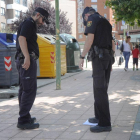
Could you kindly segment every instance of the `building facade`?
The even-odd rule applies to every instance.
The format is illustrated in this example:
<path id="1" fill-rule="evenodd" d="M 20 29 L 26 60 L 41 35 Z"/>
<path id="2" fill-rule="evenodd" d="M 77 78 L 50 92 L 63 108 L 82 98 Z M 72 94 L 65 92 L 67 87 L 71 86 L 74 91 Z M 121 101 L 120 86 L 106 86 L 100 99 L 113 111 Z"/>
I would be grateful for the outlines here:
<path id="1" fill-rule="evenodd" d="M 29 6 L 31 2 L 34 2 L 34 0 L 0 0 L 0 12 L 1 10 L 0 19 L 0 29 L 5 29 L 6 27 L 7 26 L 11 24 L 12 24 L 13 20 L 14 20 L 20 16 L 20 13 L 21 11 L 24 12 L 28 9 L 28 5 Z"/>
<path id="2" fill-rule="evenodd" d="M 77 12 L 76 10 L 77 18 L 77 33 L 76 37 L 79 42 L 85 42 L 86 37 L 84 35 L 84 29 L 85 31 L 83 24 L 82 13 L 85 7 L 93 7 L 99 14 L 103 16 L 109 21 L 112 26 L 112 35 L 116 37 L 120 37 L 118 35 L 118 31 L 116 30 L 116 26 L 117 27 L 114 19 L 113 18 L 113 13 L 112 9 L 105 6 L 105 4 L 106 0 L 77 0 L 76 6 Z"/>

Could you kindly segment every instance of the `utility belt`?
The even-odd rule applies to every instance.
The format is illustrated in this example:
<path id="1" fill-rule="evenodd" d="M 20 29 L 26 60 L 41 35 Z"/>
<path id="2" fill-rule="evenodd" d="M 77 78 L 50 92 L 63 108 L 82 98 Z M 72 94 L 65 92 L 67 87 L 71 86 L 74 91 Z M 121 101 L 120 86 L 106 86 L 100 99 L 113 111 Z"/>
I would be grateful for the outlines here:
<path id="1" fill-rule="evenodd" d="M 19 58 L 20 59 L 24 59 L 25 58 L 22 52 L 18 53 L 17 54 L 16 52 L 15 59 Z M 33 51 L 30 55 L 29 53 L 30 57 L 31 58 L 34 60 L 37 60 L 39 58 Z"/>
<path id="2" fill-rule="evenodd" d="M 104 48 L 100 48 L 97 46 L 93 46 L 90 50 L 88 54 L 88 58 L 87 56 L 88 61 L 92 61 L 93 58 L 98 57 L 101 59 L 105 58 L 104 57 L 104 54 L 109 54 L 113 56 L 114 56 L 114 54 L 112 50 L 109 50 Z"/>

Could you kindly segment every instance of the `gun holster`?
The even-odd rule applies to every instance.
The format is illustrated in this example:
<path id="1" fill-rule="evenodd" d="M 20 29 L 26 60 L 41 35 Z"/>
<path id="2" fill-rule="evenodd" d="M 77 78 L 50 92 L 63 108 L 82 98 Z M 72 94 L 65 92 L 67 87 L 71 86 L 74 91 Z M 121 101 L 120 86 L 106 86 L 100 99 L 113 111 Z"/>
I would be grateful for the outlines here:
<path id="1" fill-rule="evenodd" d="M 95 55 L 99 57 L 101 59 L 103 59 L 103 49 L 100 48 L 96 46 L 92 47 L 94 48 Z"/>

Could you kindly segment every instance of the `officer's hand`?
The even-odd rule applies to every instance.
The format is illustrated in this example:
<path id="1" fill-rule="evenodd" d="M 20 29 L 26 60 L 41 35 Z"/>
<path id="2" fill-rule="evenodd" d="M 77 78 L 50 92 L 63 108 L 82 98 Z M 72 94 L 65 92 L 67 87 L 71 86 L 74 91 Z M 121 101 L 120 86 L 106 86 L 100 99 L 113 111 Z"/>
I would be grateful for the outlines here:
<path id="1" fill-rule="evenodd" d="M 24 70 L 28 70 L 28 69 L 30 66 L 30 57 L 25 57 L 24 61 L 24 65 L 23 63 L 22 68 L 26 69 Z"/>
<path id="2" fill-rule="evenodd" d="M 79 66 L 80 69 L 83 70 L 84 60 L 85 59 L 80 59 Z"/>

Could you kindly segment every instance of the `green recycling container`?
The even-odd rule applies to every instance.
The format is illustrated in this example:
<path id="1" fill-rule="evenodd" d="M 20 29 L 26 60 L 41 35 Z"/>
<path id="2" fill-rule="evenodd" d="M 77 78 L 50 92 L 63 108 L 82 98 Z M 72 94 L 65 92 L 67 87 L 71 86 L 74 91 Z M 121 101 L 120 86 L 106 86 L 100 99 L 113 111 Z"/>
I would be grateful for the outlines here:
<path id="1" fill-rule="evenodd" d="M 67 67 L 67 73 L 71 73 L 81 71 L 81 69 L 79 69 L 79 65 L 80 55 L 81 53 L 80 46 L 77 41 L 74 37 L 68 34 L 60 34 L 60 38 L 67 44 L 66 47 L 66 51 Z"/>

